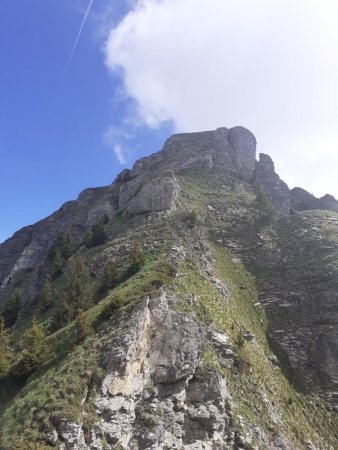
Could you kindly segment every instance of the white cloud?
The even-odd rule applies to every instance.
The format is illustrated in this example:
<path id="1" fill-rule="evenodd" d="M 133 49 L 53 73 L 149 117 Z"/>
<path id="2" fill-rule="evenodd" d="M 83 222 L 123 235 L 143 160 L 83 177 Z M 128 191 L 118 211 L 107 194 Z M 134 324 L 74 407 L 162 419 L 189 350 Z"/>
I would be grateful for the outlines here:
<path id="1" fill-rule="evenodd" d="M 122 146 L 119 144 L 115 144 L 113 150 L 114 148 L 114 151 L 115 155 L 118 160 L 120 164 L 125 164 L 126 161 L 125 158 L 124 154 L 122 150 Z"/>
<path id="2" fill-rule="evenodd" d="M 252 130 L 258 139 L 258 151 L 271 154 L 281 175 L 291 184 L 301 185 L 319 195 L 329 191 L 338 197 L 338 184 L 331 165 L 338 166 L 338 57 L 338 3 L 332 0 L 208 0 L 140 0 L 110 33 L 106 46 L 106 63 L 112 71 L 120 70 L 126 92 L 135 102 L 138 115 L 145 125 L 155 128 L 165 121 L 173 121 L 176 131 L 196 131 L 224 126 L 243 125 Z"/>
<path id="3" fill-rule="evenodd" d="M 124 131 L 113 126 L 111 126 L 104 134 L 102 137 L 103 143 L 114 152 L 114 154 L 120 164 L 126 164 L 126 152 L 123 148 L 121 142 L 129 139 L 129 134 Z"/>

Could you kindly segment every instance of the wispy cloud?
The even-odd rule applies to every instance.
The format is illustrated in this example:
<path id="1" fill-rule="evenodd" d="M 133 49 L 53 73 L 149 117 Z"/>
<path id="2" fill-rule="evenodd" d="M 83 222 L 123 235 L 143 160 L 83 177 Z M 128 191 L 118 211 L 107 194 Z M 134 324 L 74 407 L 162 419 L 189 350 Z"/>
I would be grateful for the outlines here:
<path id="1" fill-rule="evenodd" d="M 120 164 L 125 164 L 127 161 L 127 157 L 126 153 L 128 152 L 126 142 L 130 139 L 130 135 L 121 128 L 116 127 L 112 126 L 103 134 L 102 139 L 104 144 L 113 151 L 115 156 Z"/>
<path id="2" fill-rule="evenodd" d="M 86 22 L 91 9 L 93 4 L 94 0 L 90 0 L 88 6 L 86 10 L 79 30 L 74 43 L 71 51 L 66 64 L 63 75 L 64 76 L 66 75 L 68 71 L 70 66 L 76 49 L 82 32 Z"/>
<path id="3" fill-rule="evenodd" d="M 122 148 L 123 147 L 119 144 L 116 144 L 113 148 L 114 153 L 120 164 L 125 164 L 126 161 L 125 158 Z"/>

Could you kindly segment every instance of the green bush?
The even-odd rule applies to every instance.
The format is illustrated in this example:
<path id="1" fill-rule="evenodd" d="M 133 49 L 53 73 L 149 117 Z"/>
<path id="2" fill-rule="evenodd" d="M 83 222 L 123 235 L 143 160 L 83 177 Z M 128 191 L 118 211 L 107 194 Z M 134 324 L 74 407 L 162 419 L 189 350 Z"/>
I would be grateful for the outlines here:
<path id="1" fill-rule="evenodd" d="M 4 310 L 2 314 L 3 320 L 4 318 L 4 323 L 5 327 L 10 327 L 15 324 L 18 314 L 20 310 L 22 295 L 22 291 L 20 288 L 16 288 L 13 293 L 9 296 L 9 298 L 5 304 Z"/>
<path id="2" fill-rule="evenodd" d="M 179 209 L 174 212 L 174 217 L 176 221 L 181 222 L 185 224 L 189 227 L 192 228 L 196 225 L 197 221 L 197 211 L 195 210 L 189 210 Z"/>
<path id="3" fill-rule="evenodd" d="M 113 316 L 124 304 L 123 298 L 119 295 L 118 294 L 114 294 L 110 299 L 108 303 L 106 303 L 104 307 L 102 309 L 100 314 L 100 318 L 103 320 L 107 320 Z"/>
<path id="4" fill-rule="evenodd" d="M 93 333 L 93 330 L 89 316 L 85 312 L 80 310 L 77 314 L 75 322 L 76 338 L 76 342 L 78 343 L 82 342 L 85 338 Z"/>
<path id="5" fill-rule="evenodd" d="M 3 317 L 0 320 L 0 380 L 4 378 L 8 375 L 13 359 L 13 351 L 11 346 L 12 338 L 10 333 L 5 327 Z"/>

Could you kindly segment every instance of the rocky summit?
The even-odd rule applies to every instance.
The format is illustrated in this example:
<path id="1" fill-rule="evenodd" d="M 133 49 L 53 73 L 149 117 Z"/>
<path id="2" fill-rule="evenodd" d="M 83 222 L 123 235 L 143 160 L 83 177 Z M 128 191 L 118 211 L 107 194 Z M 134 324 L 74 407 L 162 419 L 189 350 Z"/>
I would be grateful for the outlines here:
<path id="1" fill-rule="evenodd" d="M 2 316 L 0 327 L 0 447 L 4 450 L 88 449 L 103 450 L 175 449 L 196 450 L 233 449 L 336 450 L 338 445 L 338 201 L 330 195 L 318 198 L 298 187 L 290 190 L 277 174 L 271 157 L 262 153 L 256 159 L 256 140 L 253 133 L 242 127 L 195 133 L 172 135 L 159 152 L 138 160 L 131 170 L 123 170 L 110 186 L 86 190 L 46 219 L 20 230 L 0 246 L 0 305 Z"/>

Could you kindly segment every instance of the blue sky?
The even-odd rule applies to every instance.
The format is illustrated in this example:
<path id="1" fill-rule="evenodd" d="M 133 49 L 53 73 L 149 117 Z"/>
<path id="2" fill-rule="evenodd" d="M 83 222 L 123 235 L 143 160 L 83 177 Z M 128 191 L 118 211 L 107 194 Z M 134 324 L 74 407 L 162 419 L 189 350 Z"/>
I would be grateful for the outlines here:
<path id="1" fill-rule="evenodd" d="M 338 3 L 334 0 L 196 0 L 94 0 L 68 70 L 64 72 L 90 0 L 0 0 L 0 45 L 1 59 L 0 82 L 0 242 L 22 227 L 43 218 L 88 187 L 108 185 L 125 166 L 130 167 L 136 159 L 160 149 L 165 139 L 173 132 L 189 132 L 241 125 L 251 129 L 258 141 L 257 151 L 270 154 L 274 160 L 277 171 L 290 187 L 300 186 L 320 197 L 328 192 L 338 197 L 337 169 L 338 165 L 338 27 Z"/>
<path id="2" fill-rule="evenodd" d="M 93 8 L 81 35 L 68 72 L 63 76 L 64 69 L 87 5 L 88 1 L 50 0 L 0 0 L 0 52 L 1 56 L 0 87 L 1 96 L 0 107 L 0 206 L 1 210 L 0 229 L 0 242 L 22 227 L 41 219 L 61 206 L 63 202 L 76 198 L 80 191 L 88 187 L 110 184 L 117 173 L 139 156 L 160 149 L 167 132 L 159 132 L 150 139 L 146 130 L 140 130 L 134 142 L 129 142 L 133 149 L 131 157 L 126 160 L 126 164 L 120 164 L 102 137 L 111 126 L 121 130 L 121 120 L 128 105 L 127 101 L 113 101 L 121 83 L 119 77 L 113 77 L 106 68 L 102 48 L 104 41 L 103 18 L 111 25 L 124 14 L 126 9 L 124 2 L 114 2 L 114 10 L 104 12 L 112 2 L 94 1 Z"/>

